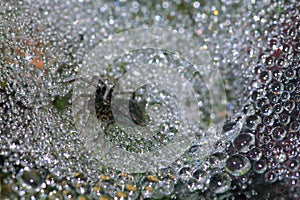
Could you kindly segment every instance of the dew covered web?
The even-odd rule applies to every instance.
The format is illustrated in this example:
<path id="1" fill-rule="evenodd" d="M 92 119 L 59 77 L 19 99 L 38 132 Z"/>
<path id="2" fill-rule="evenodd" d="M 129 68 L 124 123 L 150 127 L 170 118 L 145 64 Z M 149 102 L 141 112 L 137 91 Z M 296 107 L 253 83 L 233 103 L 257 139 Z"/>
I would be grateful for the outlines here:
<path id="1" fill-rule="evenodd" d="M 0 199 L 224 199 L 272 199 L 276 197 L 300 199 L 299 186 L 300 77 L 300 5 L 299 1 L 243 0 L 195 1 L 185 0 L 163 1 L 115 1 L 61 0 L 54 1 L 2 0 L 0 6 Z M 215 76 L 211 82 L 214 88 L 224 87 L 224 92 L 215 88 L 212 92 L 204 79 L 212 72 L 203 68 L 198 72 L 189 59 L 178 56 L 177 52 L 152 48 L 133 50 L 121 55 L 103 70 L 91 72 L 98 77 L 95 81 L 83 78 L 78 86 L 78 74 L 88 74 L 93 67 L 93 61 L 100 66 L 97 56 L 89 56 L 100 43 L 112 40 L 113 36 L 134 29 L 148 27 L 163 28 L 194 39 L 187 45 L 202 52 L 208 52 L 209 65 L 220 72 L 222 79 Z M 110 97 L 109 91 L 121 91 L 123 85 L 130 85 L 130 81 L 121 81 L 120 77 L 127 73 L 127 78 L 135 77 L 140 81 L 153 76 L 140 79 L 138 73 L 154 74 L 155 80 L 163 81 L 172 73 L 180 75 L 168 78 L 188 80 L 195 95 L 194 101 L 185 101 L 184 105 L 179 102 L 191 93 L 177 85 L 151 84 L 141 85 L 125 97 L 130 99 L 126 116 L 122 111 L 125 99 Z M 81 105 L 74 97 L 87 88 L 95 92 L 79 98 L 87 99 Z M 180 133 L 195 135 L 189 143 L 180 143 Z M 178 41 L 176 51 L 190 55 Z M 189 105 L 197 105 L 197 122 Z M 148 71 L 137 71 L 138 66 L 151 66 Z M 102 141 L 92 133 L 102 129 Z M 178 142 L 178 148 L 164 148 L 172 142 Z M 126 159 L 125 155 L 138 155 L 141 162 L 137 159 Z M 116 148 L 125 153 L 110 157 L 109 152 L 117 153 Z M 169 71 L 163 71 L 163 66 L 168 66 Z M 115 164 L 122 162 L 125 169 Z M 108 147 L 104 154 L 98 153 Z M 157 159 L 159 155 L 167 160 Z M 181 154 L 173 156 L 173 151 Z M 189 111 L 182 115 L 185 108 Z M 166 44 L 172 43 L 172 37 Z"/>

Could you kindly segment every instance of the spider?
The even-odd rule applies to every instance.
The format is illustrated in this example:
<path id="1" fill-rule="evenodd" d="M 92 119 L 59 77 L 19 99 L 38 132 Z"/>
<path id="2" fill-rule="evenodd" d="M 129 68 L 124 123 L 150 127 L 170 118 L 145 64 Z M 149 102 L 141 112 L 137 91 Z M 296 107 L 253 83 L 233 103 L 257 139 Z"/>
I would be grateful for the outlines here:
<path id="1" fill-rule="evenodd" d="M 105 136 L 110 136 L 110 128 L 116 121 L 112 109 L 112 97 L 114 89 L 116 85 L 106 85 L 99 77 L 95 76 L 90 80 L 81 77 L 64 82 L 62 83 L 71 83 L 77 80 L 80 80 L 96 88 L 95 94 L 80 94 L 77 98 L 72 101 L 75 102 L 81 98 L 88 98 L 85 110 L 94 110 L 97 118 L 99 120 L 102 122 L 103 132 Z M 115 116 L 121 117 L 121 120 L 126 122 L 128 120 L 141 127 L 144 127 L 148 132 L 152 132 L 147 125 L 150 120 L 150 118 L 145 111 L 146 103 L 145 101 L 139 102 L 136 99 L 136 92 L 125 91 L 118 94 L 127 94 L 131 95 L 130 101 L 126 100 L 116 101 L 117 105 L 114 111 L 118 114 Z M 158 139 L 155 135 L 157 134 L 160 135 L 158 131 L 157 133 L 150 138 L 145 139 L 148 141 L 154 140 L 158 142 L 161 146 L 166 146 L 166 144 Z M 122 112 L 122 106 L 123 106 L 129 103 L 128 109 L 129 113 L 124 113 L 124 108 Z M 98 80 L 98 84 L 96 84 L 94 80 Z"/>
<path id="2" fill-rule="evenodd" d="M 104 123 L 105 122 L 104 133 L 107 133 L 108 127 L 116 122 L 113 115 L 112 106 L 112 97 L 115 86 L 115 84 L 111 86 L 106 85 L 103 81 L 96 76 L 94 76 L 91 81 L 85 79 L 81 77 L 78 79 L 96 88 L 94 95 L 88 94 L 82 94 L 74 100 L 74 102 L 81 97 L 89 97 L 87 109 L 92 110 L 94 109 L 90 106 L 94 106 L 95 112 L 97 119 Z M 131 94 L 131 98 L 129 101 L 129 116 L 125 114 L 118 110 L 117 111 L 118 113 L 127 118 L 130 118 L 136 125 L 144 127 L 146 126 L 149 118 L 146 114 L 145 107 L 145 103 L 138 103 L 135 99 L 135 92 L 123 92 L 120 94 Z M 95 79 L 98 79 L 98 84 L 96 85 L 93 83 Z M 63 83 L 70 83 L 75 81 L 76 79 L 71 80 Z M 119 103 L 127 103 L 122 101 Z M 122 106 L 121 104 L 117 107 Z M 94 105 L 93 103 L 94 100 Z"/>

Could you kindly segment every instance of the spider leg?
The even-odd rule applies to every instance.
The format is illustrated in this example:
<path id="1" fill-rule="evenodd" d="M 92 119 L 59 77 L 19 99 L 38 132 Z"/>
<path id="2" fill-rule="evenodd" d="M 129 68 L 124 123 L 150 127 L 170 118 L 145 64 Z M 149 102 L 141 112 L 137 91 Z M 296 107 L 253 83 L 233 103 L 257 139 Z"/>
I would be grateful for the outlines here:
<path id="1" fill-rule="evenodd" d="M 94 80 L 97 80 L 97 82 L 101 80 L 98 76 L 94 75 L 91 80 L 87 80 L 86 78 L 80 77 L 77 79 L 84 82 L 96 88 L 98 87 L 98 84 L 95 84 L 96 81 Z M 104 84 L 102 80 L 101 82 Z"/>

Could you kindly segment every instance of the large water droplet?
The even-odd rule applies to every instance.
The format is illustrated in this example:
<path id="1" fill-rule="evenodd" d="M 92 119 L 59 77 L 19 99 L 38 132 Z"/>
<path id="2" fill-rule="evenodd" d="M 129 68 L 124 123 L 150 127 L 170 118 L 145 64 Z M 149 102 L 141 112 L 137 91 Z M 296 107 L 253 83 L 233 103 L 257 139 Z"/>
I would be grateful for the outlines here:
<path id="1" fill-rule="evenodd" d="M 199 182 L 200 184 L 205 182 L 208 178 L 210 164 L 207 162 L 205 162 L 203 163 L 193 171 L 193 177 L 197 180 L 198 184 Z"/>
<path id="2" fill-rule="evenodd" d="M 251 165 L 247 157 L 242 156 L 242 155 L 237 154 L 228 158 L 226 162 L 226 166 L 225 168 L 227 172 L 234 176 L 239 176 L 243 175 L 247 173 L 251 167 Z"/>
<path id="3" fill-rule="evenodd" d="M 212 166 L 216 167 L 220 167 L 224 166 L 226 158 L 228 157 L 226 153 L 222 152 L 216 152 L 212 154 L 211 154 L 209 158 L 209 160 Z"/>
<path id="4" fill-rule="evenodd" d="M 216 173 L 211 176 L 209 184 L 209 189 L 217 194 L 220 194 L 225 192 L 229 190 L 231 186 L 231 181 L 232 181 L 229 175 L 225 173 Z"/>

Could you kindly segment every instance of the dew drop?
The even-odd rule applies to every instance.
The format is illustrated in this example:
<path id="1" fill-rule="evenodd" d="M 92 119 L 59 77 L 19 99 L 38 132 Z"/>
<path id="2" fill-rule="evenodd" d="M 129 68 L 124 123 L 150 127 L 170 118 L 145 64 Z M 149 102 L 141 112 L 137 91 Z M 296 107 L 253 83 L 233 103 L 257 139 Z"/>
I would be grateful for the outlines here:
<path id="1" fill-rule="evenodd" d="M 40 174 L 37 173 L 36 170 L 27 168 L 23 168 L 25 169 L 21 169 L 17 177 L 23 184 L 32 188 L 38 188 L 43 183 L 43 179 Z"/>
<path id="2" fill-rule="evenodd" d="M 208 173 L 209 175 L 208 171 L 210 166 L 208 165 L 210 164 L 205 162 L 203 163 L 193 171 L 193 176 L 197 181 L 199 183 L 204 183 L 208 178 Z"/>
<path id="3" fill-rule="evenodd" d="M 292 100 L 286 100 L 288 101 L 284 102 L 284 109 L 288 112 L 290 113 L 294 110 L 295 106 L 295 102 Z"/>
<path id="4" fill-rule="evenodd" d="M 272 138 L 276 141 L 280 141 L 283 140 L 283 139 L 286 135 L 286 130 L 281 127 L 275 127 L 274 129 L 273 127 L 271 134 L 272 134 Z"/>
<path id="5" fill-rule="evenodd" d="M 256 105 L 258 108 L 262 108 L 264 106 L 269 104 L 269 99 L 267 98 L 261 98 L 257 100 Z"/>
<path id="6" fill-rule="evenodd" d="M 265 181 L 269 183 L 273 183 L 277 180 L 277 176 L 274 172 L 270 171 L 268 172 L 266 172 L 265 175 Z"/>
<path id="7" fill-rule="evenodd" d="M 274 80 L 280 81 L 282 76 L 282 72 L 278 70 L 274 70 L 273 72 L 273 76 L 272 76 Z"/>
<path id="8" fill-rule="evenodd" d="M 246 122 L 247 127 L 251 129 L 251 130 L 255 130 L 257 125 L 261 122 L 261 120 L 259 116 L 257 115 L 251 115 L 247 117 Z"/>
<path id="9" fill-rule="evenodd" d="M 211 154 L 209 158 L 209 162 L 210 162 L 212 166 L 217 167 L 221 167 L 225 165 L 226 158 L 228 157 L 226 153 L 222 152 L 216 152 L 212 154 Z"/>
<path id="10" fill-rule="evenodd" d="M 275 156 L 275 158 L 277 161 L 277 162 L 281 163 L 285 161 L 286 161 L 287 157 L 285 153 L 283 152 L 281 152 Z"/>
<path id="11" fill-rule="evenodd" d="M 265 60 L 266 65 L 271 66 L 273 64 L 274 60 L 275 59 L 271 56 L 270 55 L 267 59 L 266 57 L 266 62 Z"/>
<path id="12" fill-rule="evenodd" d="M 272 126 L 274 122 L 274 118 L 271 114 L 270 116 L 265 116 L 263 119 L 263 123 L 267 126 Z"/>
<path id="13" fill-rule="evenodd" d="M 260 160 L 256 161 L 253 165 L 253 170 L 257 173 L 261 174 L 265 172 L 267 168 L 266 162 L 263 160 Z"/>
<path id="14" fill-rule="evenodd" d="M 280 97 L 282 101 L 286 101 L 290 99 L 290 93 L 287 91 L 286 91 L 282 92 L 282 94 L 280 96 Z"/>
<path id="15" fill-rule="evenodd" d="M 289 45 L 285 44 L 284 44 L 282 48 L 282 51 L 285 53 L 289 53 L 291 49 L 291 47 Z"/>
<path id="16" fill-rule="evenodd" d="M 282 83 L 280 82 L 276 82 L 271 85 L 271 89 L 274 94 L 280 93 L 283 89 L 284 87 Z"/>
<path id="17" fill-rule="evenodd" d="M 262 114 L 267 116 L 271 114 L 272 112 L 272 106 L 269 104 L 267 104 L 263 106 L 262 105 L 261 110 Z"/>
<path id="18" fill-rule="evenodd" d="M 283 106 L 279 103 L 277 104 L 275 104 L 273 108 L 274 112 L 278 114 L 282 113 L 283 109 Z"/>
<path id="19" fill-rule="evenodd" d="M 231 188 L 231 181 L 232 181 L 229 175 L 225 173 L 215 173 L 217 174 L 213 174 L 210 178 L 209 187 L 209 189 L 217 194 L 221 194 L 226 192 L 227 191 Z"/>
<path id="20" fill-rule="evenodd" d="M 254 138 L 252 134 L 248 133 L 243 133 L 241 134 L 240 134 L 235 138 L 233 144 L 234 142 L 235 149 L 236 147 L 238 151 L 243 152 L 244 152 L 244 153 L 249 151 L 249 147 L 254 144 Z"/>
<path id="21" fill-rule="evenodd" d="M 290 68 L 288 69 L 284 72 L 284 76 L 289 80 L 293 79 L 294 77 L 295 79 L 296 74 L 296 70 L 292 69 L 294 68 Z"/>
<path id="22" fill-rule="evenodd" d="M 295 86 L 293 83 L 289 83 L 285 85 L 285 90 L 291 93 L 292 92 L 294 92 L 296 87 Z"/>
<path id="23" fill-rule="evenodd" d="M 296 121 L 292 121 L 290 124 L 289 130 L 291 131 L 289 132 L 298 132 L 300 130 L 300 126 L 298 122 Z"/>
<path id="24" fill-rule="evenodd" d="M 259 160 L 260 159 L 262 155 L 262 151 L 258 148 L 257 147 L 253 147 L 249 152 L 249 155 L 250 159 L 254 160 L 255 161 Z"/>
<path id="25" fill-rule="evenodd" d="M 272 105 L 278 102 L 279 99 L 278 96 L 271 93 L 269 93 L 268 96 L 269 100 Z"/>
<path id="26" fill-rule="evenodd" d="M 279 121 L 282 125 L 286 125 L 289 124 L 290 120 L 290 116 L 286 114 L 280 114 L 279 117 Z"/>
<path id="27" fill-rule="evenodd" d="M 264 71 L 260 73 L 259 77 L 259 81 L 264 84 L 268 84 L 272 79 L 272 75 L 271 71 Z"/>
<path id="28" fill-rule="evenodd" d="M 232 156 L 231 156 L 227 159 L 226 163 L 226 167 L 225 168 L 228 173 L 234 176 L 239 176 L 243 175 L 247 173 L 251 167 L 251 165 L 247 157 L 242 156 L 242 155 L 237 154 Z"/>
<path id="29" fill-rule="evenodd" d="M 180 168 L 178 173 L 179 175 L 182 180 L 188 180 L 191 176 L 191 171 L 192 169 L 188 166 L 182 166 L 184 167 Z"/>
<path id="30" fill-rule="evenodd" d="M 296 172 L 298 170 L 299 166 L 299 161 L 295 159 L 291 159 L 288 163 L 288 169 L 293 172 Z"/>

